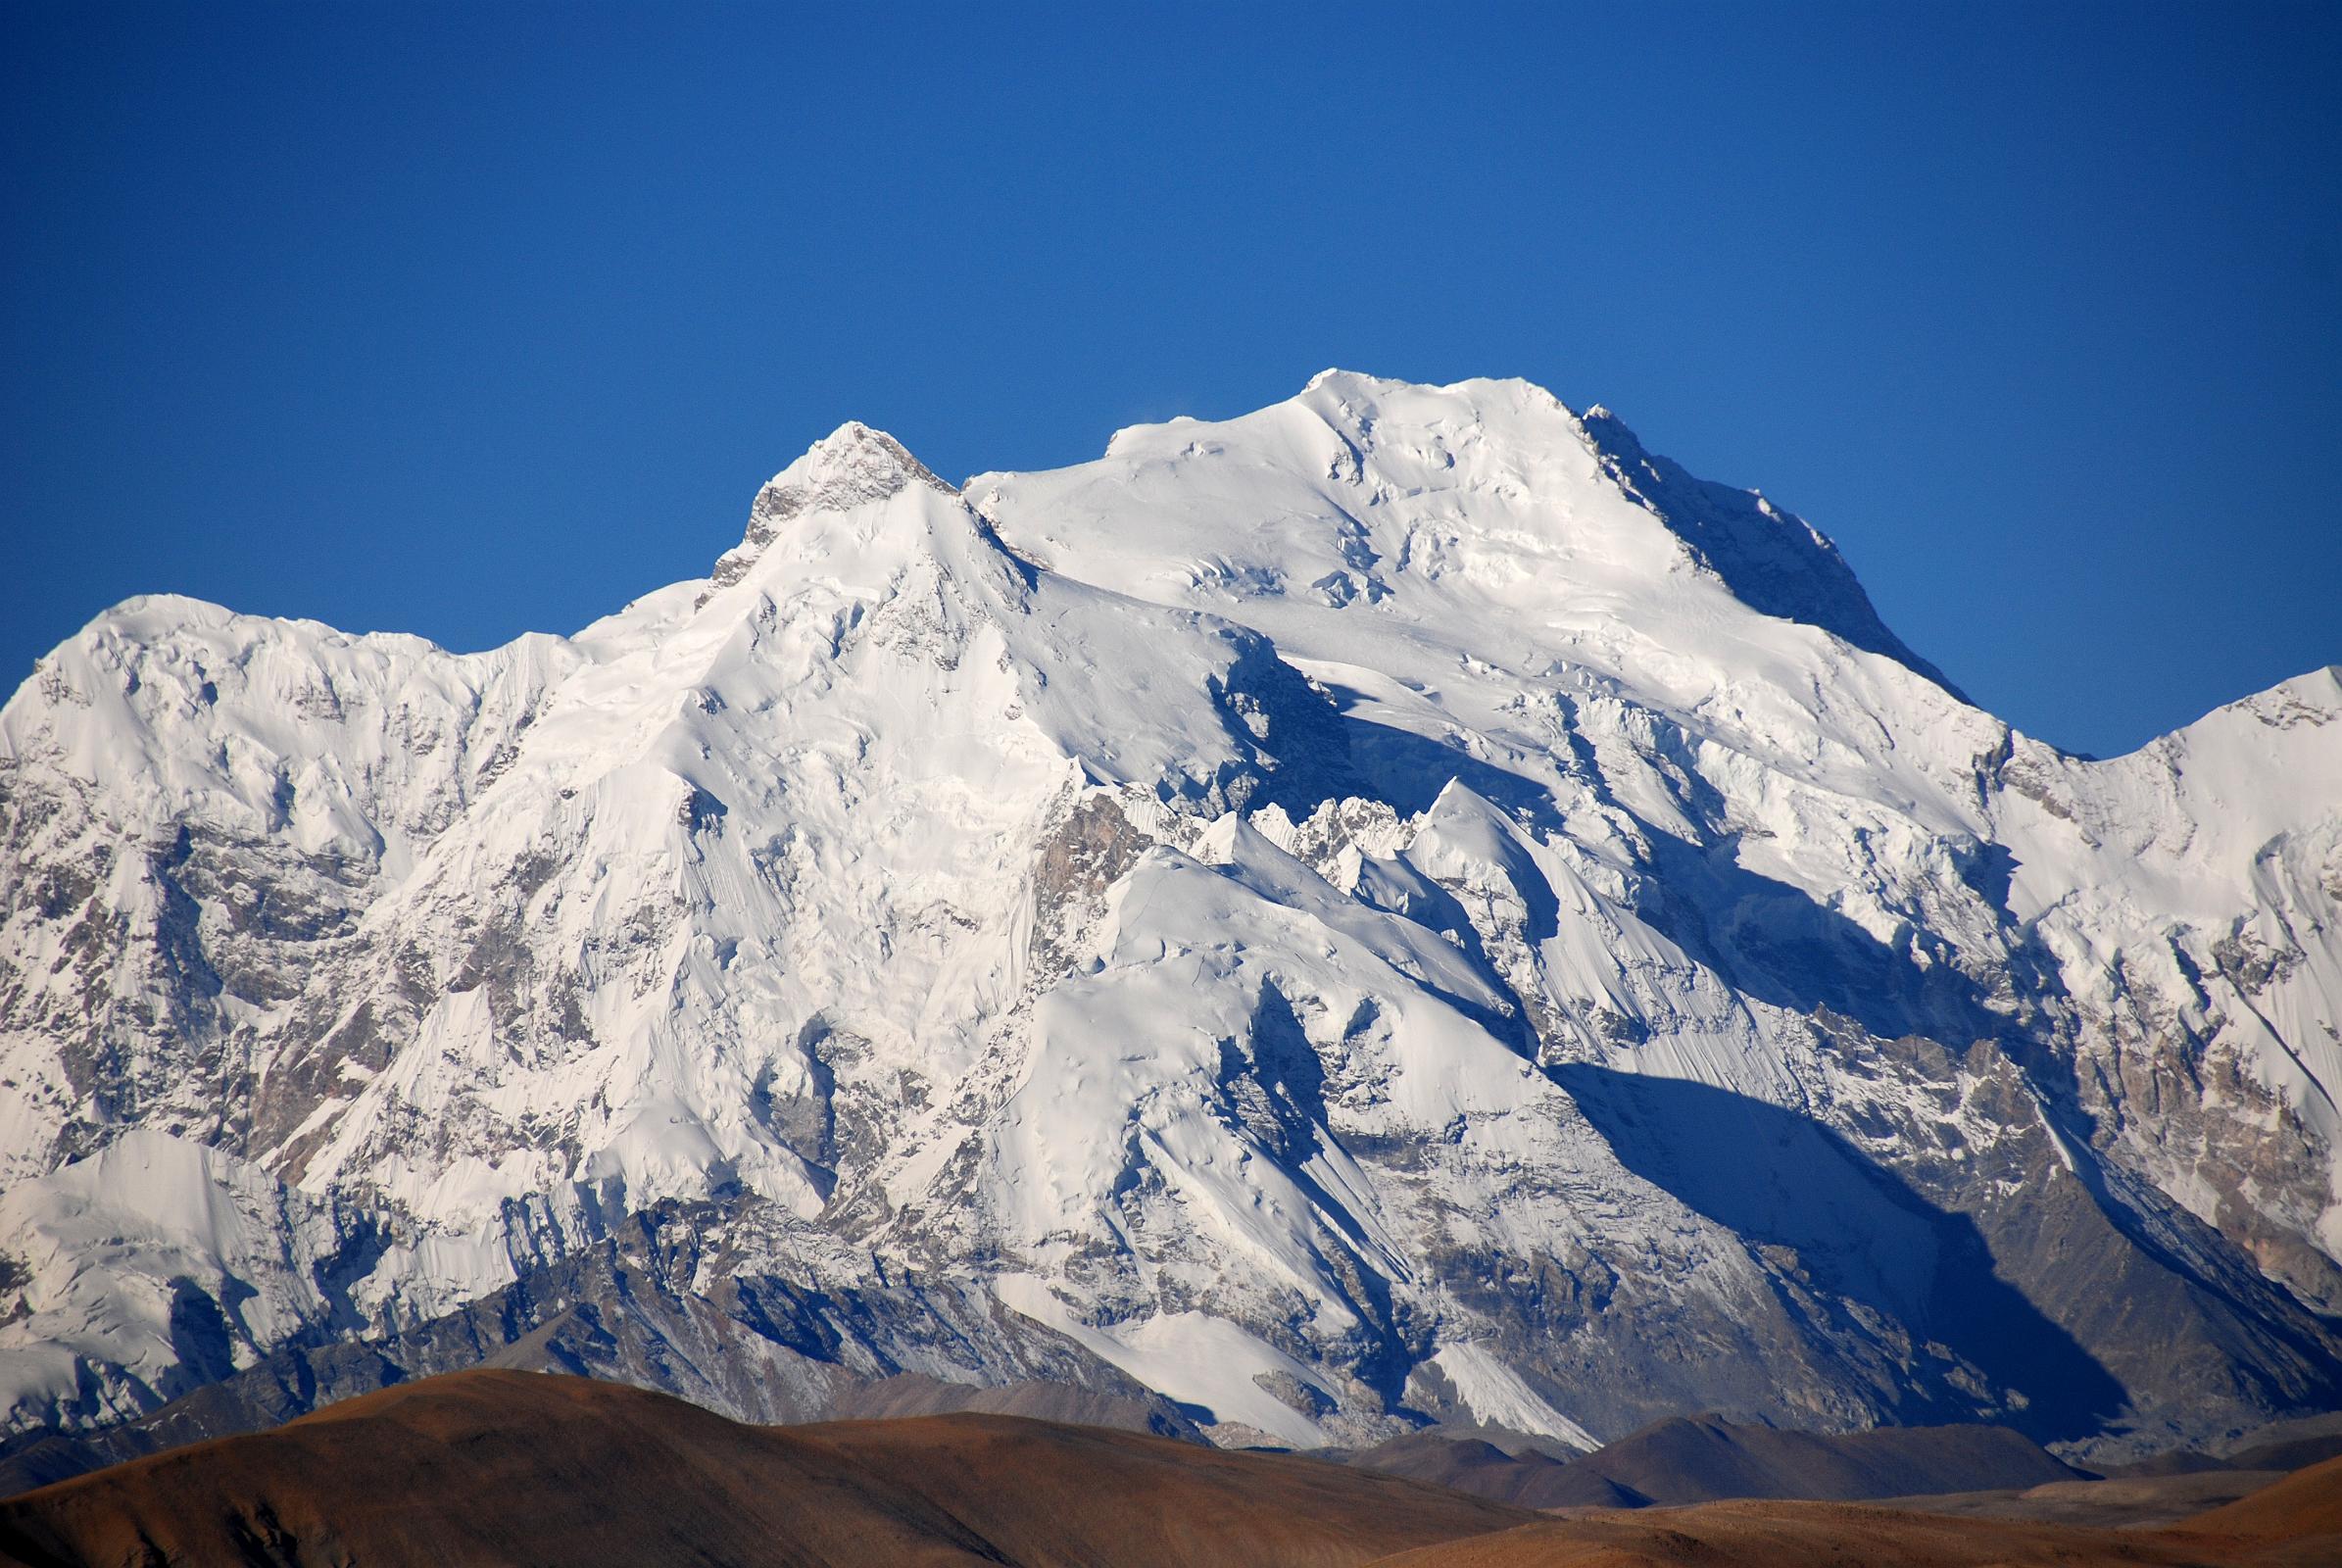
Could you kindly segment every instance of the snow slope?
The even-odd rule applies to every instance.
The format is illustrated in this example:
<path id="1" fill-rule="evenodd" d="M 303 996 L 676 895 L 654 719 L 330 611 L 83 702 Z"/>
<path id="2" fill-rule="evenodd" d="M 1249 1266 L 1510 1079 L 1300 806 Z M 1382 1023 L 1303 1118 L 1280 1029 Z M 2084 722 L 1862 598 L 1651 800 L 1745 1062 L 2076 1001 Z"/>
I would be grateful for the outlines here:
<path id="1" fill-rule="evenodd" d="M 701 1273 L 950 1282 L 1170 1397 L 1225 1439 L 1360 1442 L 1432 1419 L 1493 1421 L 1584 1443 L 1683 1407 L 1836 1426 L 1986 1416 L 2113 1452 L 2342 1397 L 2337 1018 L 2342 1018 L 2342 684 L 2317 671 L 2108 763 L 2063 757 L 1974 708 L 1885 627 L 1828 539 L 1760 497 L 1692 479 L 1597 409 L 1582 418 L 1524 382 L 1421 387 L 1328 371 L 1293 400 L 1235 420 L 1126 429 L 1096 464 L 947 485 L 888 436 L 850 423 L 774 478 L 711 575 L 654 592 L 584 631 L 471 656 L 155 598 L 111 611 L 46 660 L 0 715 L 0 1385 L 16 1427 L 119 1420 L 279 1345 L 391 1333 L 529 1278 L 662 1202 L 730 1215 Z M 970 1336 L 952 1377 L 1025 1376 Z"/>

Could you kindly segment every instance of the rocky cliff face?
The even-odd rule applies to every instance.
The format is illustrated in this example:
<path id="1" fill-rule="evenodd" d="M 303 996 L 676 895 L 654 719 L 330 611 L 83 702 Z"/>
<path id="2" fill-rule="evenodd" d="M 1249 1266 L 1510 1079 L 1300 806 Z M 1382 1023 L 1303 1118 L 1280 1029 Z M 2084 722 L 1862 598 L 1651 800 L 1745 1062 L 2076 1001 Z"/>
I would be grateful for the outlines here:
<path id="1" fill-rule="evenodd" d="M 849 424 L 772 480 L 712 575 L 655 592 L 581 632 L 470 656 L 157 598 L 114 610 L 47 659 L 0 715 L 0 1392 L 13 1428 L 99 1429 L 277 1357 L 467 1321 L 486 1349 L 545 1327 L 478 1304 L 582 1266 L 655 1210 L 701 1239 L 658 1290 L 594 1298 L 609 1369 L 755 1416 L 894 1372 L 976 1385 L 1055 1376 L 1177 1409 L 1222 1439 L 1362 1443 L 1439 1418 L 1585 1439 L 1691 1407 L 1824 1427 L 1987 1418 L 2109 1454 L 2342 1399 L 2335 1090 L 2342 1067 L 2342 676 L 2311 673 L 2112 762 L 2067 758 L 1974 708 L 1887 630 L 1830 542 L 1763 498 L 1691 479 L 1599 411 L 1582 418 L 1521 382 L 1423 388 L 1336 373 L 1244 419 L 1124 430 L 1097 464 L 948 486 L 887 436 Z M 819 1300 L 887 1300 L 885 1332 L 765 1332 L 753 1280 Z"/>

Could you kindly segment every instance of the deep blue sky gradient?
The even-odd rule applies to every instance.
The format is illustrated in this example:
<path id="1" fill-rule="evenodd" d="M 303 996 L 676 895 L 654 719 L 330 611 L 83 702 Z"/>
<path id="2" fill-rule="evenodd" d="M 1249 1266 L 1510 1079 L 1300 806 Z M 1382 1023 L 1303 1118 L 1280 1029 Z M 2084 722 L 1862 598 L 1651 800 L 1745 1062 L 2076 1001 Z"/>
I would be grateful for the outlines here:
<path id="1" fill-rule="evenodd" d="M 657 584 L 699 573 L 737 537 L 756 484 L 847 416 L 886 426 L 946 475 L 1082 461 L 1131 420 L 1234 414 L 1288 396 L 1328 364 L 1425 380 L 1516 373 L 1615 410 L 1651 445 L 1709 477 L 1762 488 L 1837 537 L 1889 622 L 1984 704 L 2054 743 L 2108 754 L 2342 653 L 2342 7 L 1878 5 L 1850 6 L 803 8 L 18 6 L 0 16 L 0 689 L 109 602 L 157 589 L 479 649 L 527 629 L 569 630 Z"/>

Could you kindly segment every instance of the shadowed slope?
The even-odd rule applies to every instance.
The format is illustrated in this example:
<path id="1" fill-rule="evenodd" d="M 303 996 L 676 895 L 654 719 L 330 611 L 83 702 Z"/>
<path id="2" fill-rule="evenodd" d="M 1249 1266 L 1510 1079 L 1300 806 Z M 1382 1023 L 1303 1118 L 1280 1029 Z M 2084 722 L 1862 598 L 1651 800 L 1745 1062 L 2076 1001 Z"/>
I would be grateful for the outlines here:
<path id="1" fill-rule="evenodd" d="M 923 1374 L 903 1373 L 852 1389 L 835 1400 L 826 1414 L 831 1420 L 897 1420 L 966 1412 L 1015 1416 L 1033 1420 L 1149 1433 L 1201 1445 L 1204 1440 L 1169 1401 L 1102 1392 L 1062 1382 L 1036 1380 L 982 1386 L 943 1382 Z"/>
<path id="2" fill-rule="evenodd" d="M 1749 1242 L 1790 1249 L 1822 1288 L 1871 1312 L 1911 1325 L 1915 1335 L 1946 1345 L 1996 1384 L 2025 1396 L 2005 1421 L 2040 1443 L 2088 1436 L 2122 1407 L 2125 1390 L 2094 1355 L 1996 1272 L 1996 1260 L 1973 1217 L 1933 1205 L 1902 1176 L 1878 1163 L 1830 1127 L 1767 1102 L 1688 1081 L 1619 1072 L 1585 1062 L 1551 1068 L 1626 1167 Z M 1897 1417 L 1911 1423 L 1965 1413 L 1914 1392 Z M 1698 1500 L 1701 1495 L 1818 1495 L 1811 1491 L 1719 1491 L 1659 1500 Z M 1897 1487 L 1888 1492 L 1819 1494 L 1843 1497 L 1915 1490 Z"/>
<path id="3" fill-rule="evenodd" d="M 1580 1472 L 1575 1464 L 1533 1449 L 1513 1454 L 1484 1439 L 1424 1432 L 1410 1434 L 1345 1456 L 1342 1462 L 1352 1466 L 1404 1477 L 1523 1507 L 1541 1508 L 1575 1505 L 1631 1507 L 1644 1505 L 1648 1499 Z"/>
<path id="4" fill-rule="evenodd" d="M 2282 1472 L 2215 1470 L 2163 1475 L 2115 1477 L 2052 1483 L 2022 1490 L 2009 1489 L 1874 1499 L 1881 1506 L 1927 1513 L 1984 1517 L 2061 1525 L 2133 1529 L 2175 1524 L 2249 1495 L 2282 1478 Z"/>
<path id="5" fill-rule="evenodd" d="M 2246 1441 L 2228 1449 L 2221 1466 L 2233 1469 L 2298 1470 L 2342 1455 L 2342 1413 L 2272 1423 L 2248 1436 Z"/>
<path id="6" fill-rule="evenodd" d="M 1527 1507 L 1628 1507 L 1689 1503 L 1733 1497 L 1860 1500 L 1923 1493 L 2027 1487 L 2075 1479 L 2079 1474 L 2014 1431 L 1992 1426 L 1887 1428 L 1845 1434 L 1822 1434 L 1735 1425 L 1713 1416 L 1662 1420 L 1586 1456 L 1565 1462 L 1534 1451 L 1509 1456 L 1489 1444 L 1418 1433 L 1352 1456 L 1347 1462 Z"/>
<path id="7" fill-rule="evenodd" d="M 0 1503 L 0 1553 L 43 1565 L 124 1561 L 297 1564 L 366 1561 L 606 1564 L 746 1562 L 798 1565 L 1002 1563 L 1353 1564 L 1405 1547 L 1508 1527 L 1525 1515 L 1485 1501 L 1293 1456 L 1230 1454 L 1134 1434 L 975 1414 L 780 1429 L 742 1426 L 659 1394 L 573 1378 L 480 1370 L 363 1396 L 267 1434 L 217 1441 L 122 1465 Z"/>
<path id="8" fill-rule="evenodd" d="M 1712 1416 L 1666 1419 L 1567 1467 L 1665 1505 L 1727 1498 L 1797 1498 L 1849 1501 L 1915 1493 L 2040 1484 L 2076 1478 L 2077 1473 L 2013 1430 L 1988 1426 L 1890 1428 L 1831 1435 L 1735 1425 Z"/>

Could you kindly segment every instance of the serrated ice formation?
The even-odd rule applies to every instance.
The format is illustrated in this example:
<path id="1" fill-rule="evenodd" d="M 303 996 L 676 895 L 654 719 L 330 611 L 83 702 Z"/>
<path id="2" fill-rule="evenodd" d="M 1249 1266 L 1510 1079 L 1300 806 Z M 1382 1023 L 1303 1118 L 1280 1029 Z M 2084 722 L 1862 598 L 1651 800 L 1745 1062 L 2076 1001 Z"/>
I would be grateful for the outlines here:
<path id="1" fill-rule="evenodd" d="M 115 608 L 46 658 L 0 714 L 0 1400 L 10 1431 L 97 1433 L 221 1380 L 271 1378 L 298 1403 L 330 1347 L 371 1347 L 368 1377 L 528 1346 L 760 1418 L 814 1413 L 847 1383 L 905 1373 L 971 1385 L 1049 1377 L 1169 1407 L 1221 1441 L 1348 1445 L 1437 1420 L 1491 1422 L 1588 1444 L 1683 1409 L 1822 1427 L 1986 1419 L 2112 1456 L 2342 1401 L 2342 670 L 2316 670 L 2107 762 L 2066 756 L 1976 709 L 1884 625 L 1833 545 L 1796 515 L 1653 457 L 1616 418 L 1509 380 L 1424 387 L 1328 371 L 1292 400 L 1236 419 L 1124 429 L 1096 463 L 949 485 L 887 435 L 849 423 L 767 484 L 736 550 L 581 631 L 471 655 L 153 596 Z"/>

